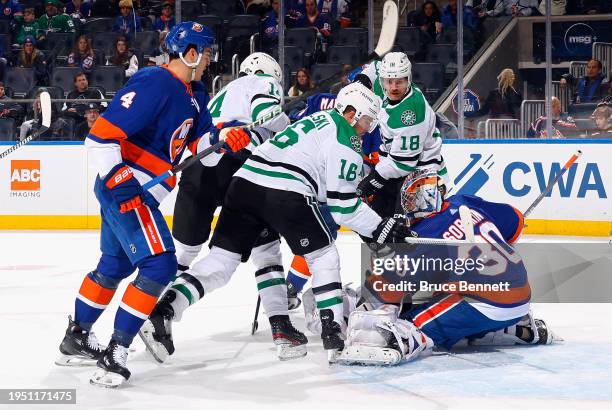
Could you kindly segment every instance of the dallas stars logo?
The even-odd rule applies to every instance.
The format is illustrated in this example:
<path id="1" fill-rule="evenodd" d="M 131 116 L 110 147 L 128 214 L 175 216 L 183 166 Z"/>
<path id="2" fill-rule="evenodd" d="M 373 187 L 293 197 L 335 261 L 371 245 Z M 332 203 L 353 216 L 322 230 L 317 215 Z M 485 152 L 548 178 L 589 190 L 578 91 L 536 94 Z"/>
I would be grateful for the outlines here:
<path id="1" fill-rule="evenodd" d="M 416 115 L 413 111 L 409 110 L 407 110 L 402 113 L 400 118 L 403 124 L 407 126 L 409 126 L 413 125 L 416 121 Z"/>
<path id="2" fill-rule="evenodd" d="M 350 142 L 352 147 L 355 152 L 360 153 L 362 149 L 361 140 L 362 139 L 358 136 L 351 136 L 350 138 Z"/>

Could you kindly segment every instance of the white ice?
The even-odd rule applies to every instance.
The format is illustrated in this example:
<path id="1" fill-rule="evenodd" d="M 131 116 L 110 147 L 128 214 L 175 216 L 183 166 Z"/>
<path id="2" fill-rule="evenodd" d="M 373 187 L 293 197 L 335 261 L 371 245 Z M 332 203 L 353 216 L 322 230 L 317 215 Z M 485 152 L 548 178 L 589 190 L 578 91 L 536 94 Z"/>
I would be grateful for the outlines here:
<path id="1" fill-rule="evenodd" d="M 251 337 L 250 328 L 257 297 L 252 266 L 245 264 L 241 266 L 228 286 L 212 293 L 188 310 L 174 332 L 177 351 L 165 364 L 159 365 L 148 356 L 140 340 L 136 339 L 128 362 L 132 375 L 128 385 L 116 390 L 104 389 L 88 384 L 94 368 L 61 368 L 53 364 L 83 276 L 97 264 L 99 232 L 31 232 L 0 232 L 0 388 L 77 388 L 77 404 L 65 408 L 87 408 L 262 409 L 281 408 L 336 409 L 379 408 L 412 409 L 479 408 L 516 410 L 520 408 L 555 409 L 612 408 L 612 304 L 551 304 L 533 306 L 537 317 L 544 318 L 552 329 L 565 339 L 565 343 L 551 346 L 496 348 L 442 352 L 418 361 L 391 368 L 329 366 L 319 338 L 309 333 L 308 357 L 286 362 L 278 362 L 265 315 L 260 315 L 260 330 Z M 351 234 L 339 234 L 343 281 L 359 282 L 359 239 Z M 93 329 L 105 344 L 111 336 L 114 314 L 127 280 Z M 298 328 L 305 329 L 301 308 L 291 315 Z M 285 247 L 285 267 L 289 264 L 289 249 Z"/>

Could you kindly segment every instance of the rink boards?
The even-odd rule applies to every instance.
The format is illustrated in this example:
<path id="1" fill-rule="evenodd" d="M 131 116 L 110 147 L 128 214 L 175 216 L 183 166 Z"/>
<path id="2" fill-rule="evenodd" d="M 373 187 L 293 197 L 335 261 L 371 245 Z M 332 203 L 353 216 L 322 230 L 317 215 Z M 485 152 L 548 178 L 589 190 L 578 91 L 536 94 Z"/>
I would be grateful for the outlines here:
<path id="1" fill-rule="evenodd" d="M 451 141 L 444 142 L 443 152 L 450 178 L 450 193 L 476 194 L 488 200 L 509 203 L 522 211 L 526 209 L 576 150 L 581 149 L 583 155 L 528 218 L 526 232 L 540 234 L 602 236 L 610 235 L 612 224 L 612 205 L 608 198 L 612 191 L 612 141 L 578 140 L 479 140 Z M 95 173 L 88 168 L 88 155 L 82 143 L 38 142 L 25 146 L 0 161 L 0 229 L 95 229 L 100 227 L 99 208 L 92 189 Z M 176 191 L 163 202 L 161 209 L 171 222 Z M 0 145 L 1 152 L 10 146 Z"/>

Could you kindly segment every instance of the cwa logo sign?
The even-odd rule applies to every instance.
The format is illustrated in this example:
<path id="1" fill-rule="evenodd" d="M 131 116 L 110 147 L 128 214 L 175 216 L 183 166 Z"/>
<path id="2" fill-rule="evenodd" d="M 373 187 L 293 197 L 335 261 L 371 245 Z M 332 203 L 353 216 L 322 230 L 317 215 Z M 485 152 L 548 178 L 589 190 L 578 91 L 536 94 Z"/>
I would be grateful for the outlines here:
<path id="1" fill-rule="evenodd" d="M 537 161 L 514 161 L 507 163 L 500 162 L 502 180 L 494 179 L 498 185 L 501 181 L 504 192 L 513 197 L 523 197 L 534 191 L 538 193 L 543 192 L 548 183 L 560 172 L 563 164 L 558 162 L 548 163 Z M 561 198 L 573 198 L 582 199 L 590 195 L 591 198 L 608 199 L 608 194 L 605 188 L 602 174 L 597 163 L 593 162 L 575 163 L 557 183 L 555 189 L 547 194 L 546 197 L 557 196 Z M 479 153 L 471 153 L 470 161 L 457 175 L 453 182 L 455 186 L 450 189 L 448 193 L 476 195 L 486 186 L 490 179 L 490 174 L 495 163 L 493 153 L 485 157 Z"/>
<path id="2" fill-rule="evenodd" d="M 11 196 L 20 197 L 40 197 L 40 183 L 41 179 L 40 160 L 11 160 L 10 177 Z"/>

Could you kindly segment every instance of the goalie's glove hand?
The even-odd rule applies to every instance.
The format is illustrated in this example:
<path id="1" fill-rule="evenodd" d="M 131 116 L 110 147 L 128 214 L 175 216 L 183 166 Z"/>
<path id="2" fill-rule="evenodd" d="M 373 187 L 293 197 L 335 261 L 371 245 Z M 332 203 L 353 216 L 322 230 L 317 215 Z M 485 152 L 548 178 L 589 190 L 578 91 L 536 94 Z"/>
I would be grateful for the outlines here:
<path id="1" fill-rule="evenodd" d="M 356 191 L 356 195 L 362 198 L 366 198 L 379 192 L 384 186 L 387 180 L 384 178 L 374 169 L 371 173 L 366 176 L 358 185 Z"/>
<path id="2" fill-rule="evenodd" d="M 372 234 L 374 241 L 379 244 L 390 243 L 405 243 L 405 237 L 418 237 L 417 233 L 411 230 L 409 226 L 400 219 L 389 217 L 382 220 Z"/>
<path id="3" fill-rule="evenodd" d="M 143 191 L 142 187 L 135 177 L 131 169 L 125 163 L 121 163 L 114 166 L 102 181 L 105 187 L 113 198 L 119 205 L 119 209 L 122 214 L 138 208 L 145 204 L 154 207 L 159 205 L 153 196 L 147 192 Z"/>
<path id="4" fill-rule="evenodd" d="M 218 123 L 216 126 L 217 132 L 211 132 L 210 137 L 210 142 L 212 146 L 219 141 L 226 141 L 221 151 L 226 151 L 235 153 L 248 146 L 251 140 L 250 132 L 240 127 L 224 127 L 224 123 Z"/>

